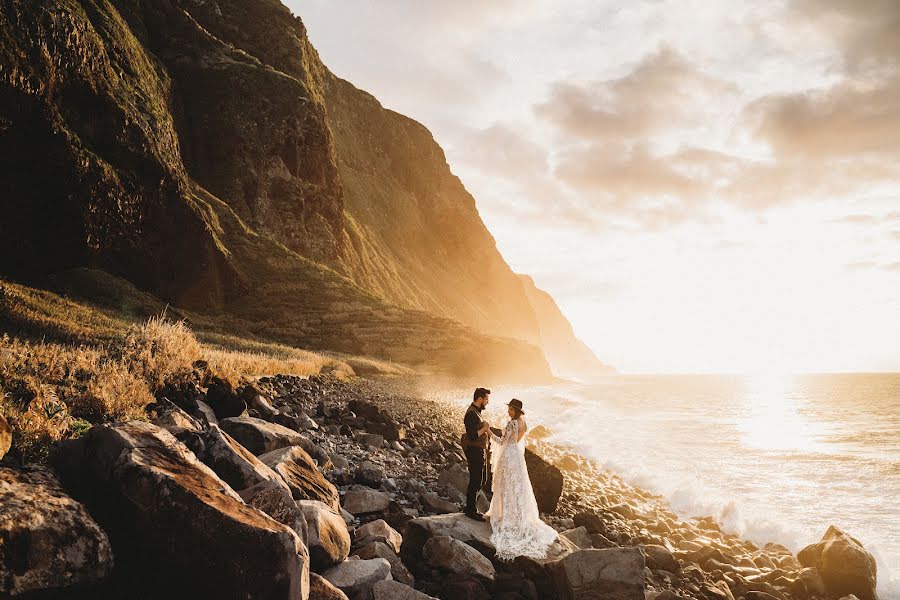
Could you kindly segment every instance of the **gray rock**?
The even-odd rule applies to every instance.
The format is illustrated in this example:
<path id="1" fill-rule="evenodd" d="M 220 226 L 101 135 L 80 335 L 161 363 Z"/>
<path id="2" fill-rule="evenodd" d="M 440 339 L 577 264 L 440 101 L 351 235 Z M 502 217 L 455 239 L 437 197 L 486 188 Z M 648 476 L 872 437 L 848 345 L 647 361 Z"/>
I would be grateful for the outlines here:
<path id="1" fill-rule="evenodd" d="M 289 446 L 303 446 L 310 443 L 308 439 L 296 432 L 283 426 L 260 419 L 246 416 L 240 416 L 220 419 L 220 427 L 254 454 L 259 455 Z"/>
<path id="2" fill-rule="evenodd" d="M 191 416 L 175 404 L 166 398 L 161 398 L 147 408 L 155 415 L 151 418 L 151 422 L 172 432 L 182 429 L 194 432 L 198 432 L 202 431 L 202 427 L 198 420 Z"/>
<path id="3" fill-rule="evenodd" d="M 289 446 L 260 455 L 259 460 L 280 476 L 287 485 L 296 500 L 318 500 L 332 507 L 335 511 L 339 510 L 340 504 L 339 494 L 335 486 L 324 477 L 310 456 L 299 446 Z"/>
<path id="4" fill-rule="evenodd" d="M 320 572 L 343 561 L 348 557 L 351 545 L 350 536 L 346 524 L 339 514 L 322 502 L 311 500 L 301 500 L 296 502 L 303 512 L 308 528 L 308 547 L 313 570 Z"/>
<path id="5" fill-rule="evenodd" d="M 680 564 L 671 551 L 665 547 L 660 545 L 642 545 L 641 548 L 645 555 L 647 564 L 651 569 L 660 570 L 676 573 L 681 570 Z"/>
<path id="6" fill-rule="evenodd" d="M 590 535 L 585 527 L 581 526 L 561 532 L 560 535 L 565 537 L 571 541 L 581 549 L 593 548 L 593 544 Z"/>
<path id="7" fill-rule="evenodd" d="M 196 400 L 197 409 L 193 411 L 195 417 L 207 425 L 218 425 L 218 420 L 212 408 L 204 402 L 200 400 Z"/>
<path id="8" fill-rule="evenodd" d="M 386 580 L 374 584 L 372 588 L 373 596 L 373 600 L 437 600 L 435 597 L 420 592 L 409 586 L 397 581 Z"/>
<path id="9" fill-rule="evenodd" d="M 371 448 L 382 448 L 384 445 L 384 438 L 381 434 L 362 433 L 357 436 L 357 441 L 361 444 Z"/>
<path id="10" fill-rule="evenodd" d="M 797 558 L 804 567 L 815 567 L 820 574 L 829 593 L 838 596 L 854 594 L 861 600 L 877 600 L 876 588 L 877 582 L 877 567 L 874 557 L 866 551 L 859 541 L 832 525 L 828 529 L 819 543 L 808 546 L 798 553 Z"/>
<path id="11" fill-rule="evenodd" d="M 358 489 L 356 490 L 348 490 L 345 494 L 343 500 L 343 508 L 348 512 L 355 515 L 385 511 L 388 507 L 390 502 L 390 496 L 384 492 L 368 489 Z"/>
<path id="12" fill-rule="evenodd" d="M 460 575 L 472 576 L 493 582 L 496 574 L 493 565 L 486 557 L 470 546 L 452 537 L 445 535 L 438 535 L 430 538 L 424 545 L 422 552 L 425 563 L 434 568 Z"/>
<path id="13" fill-rule="evenodd" d="M 355 552 L 358 557 L 362 559 L 383 558 L 389 561 L 391 565 L 391 571 L 393 579 L 399 582 L 410 586 L 414 585 L 414 579 L 412 575 L 394 550 L 382 541 L 372 541 Z"/>
<path id="14" fill-rule="evenodd" d="M 493 555 L 495 549 L 490 540 L 492 531 L 489 523 L 473 520 L 460 513 L 421 517 L 410 520 L 406 525 L 401 551 L 401 555 L 406 565 L 412 565 L 421 560 L 423 548 L 428 539 L 441 535 L 449 536 L 474 547 L 486 555 Z M 577 546 L 567 539 L 560 536 L 550 547 L 546 558 L 534 562 L 538 564 L 545 564 L 557 560 L 578 550 Z"/>
<path id="15" fill-rule="evenodd" d="M 345 561 L 324 572 L 322 576 L 339 589 L 352 598 L 371 598 L 373 585 L 378 582 L 391 579 L 390 563 L 385 559 L 379 558 L 365 560 L 351 560 Z"/>
<path id="16" fill-rule="evenodd" d="M 441 498 L 434 492 L 427 492 L 421 496 L 421 501 L 423 506 L 427 511 L 440 514 L 456 513 L 460 510 L 460 506 L 457 504 Z"/>
<path id="17" fill-rule="evenodd" d="M 17 596 L 27 593 L 62 589 L 100 582 L 109 575 L 113 565 L 113 557 L 107 535 L 95 522 L 83 505 L 66 494 L 50 470 L 40 467 L 30 467 L 19 470 L 0 467 L 0 596 Z"/>
<path id="18" fill-rule="evenodd" d="M 468 471 L 462 464 L 456 464 L 442 471 L 437 481 L 441 485 L 451 486 L 461 493 L 465 493 L 467 489 L 469 476 Z"/>
<path id="19" fill-rule="evenodd" d="M 402 538 L 401 534 L 391 527 L 384 519 L 379 519 L 365 524 L 356 529 L 355 536 L 358 544 L 362 545 L 371 541 L 382 541 L 392 548 L 394 552 L 399 552 L 402 544 Z"/>
<path id="20" fill-rule="evenodd" d="M 370 461 L 366 460 L 359 464 L 354 475 L 356 481 L 361 484 L 376 488 L 380 486 L 384 480 L 385 476 L 383 469 Z"/>
<path id="21" fill-rule="evenodd" d="M 645 562 L 643 554 L 636 548 L 613 548 L 580 550 L 553 563 L 550 568 L 558 595 L 564 599 L 574 600 L 603 598 L 613 600 L 644 600 L 644 576 Z"/>
<path id="22" fill-rule="evenodd" d="M 208 430 L 202 433 L 203 449 L 197 456 L 235 490 L 240 491 L 251 487 L 263 481 L 269 481 L 287 491 L 289 487 L 276 472 L 264 463 L 216 425 L 210 425 Z"/>

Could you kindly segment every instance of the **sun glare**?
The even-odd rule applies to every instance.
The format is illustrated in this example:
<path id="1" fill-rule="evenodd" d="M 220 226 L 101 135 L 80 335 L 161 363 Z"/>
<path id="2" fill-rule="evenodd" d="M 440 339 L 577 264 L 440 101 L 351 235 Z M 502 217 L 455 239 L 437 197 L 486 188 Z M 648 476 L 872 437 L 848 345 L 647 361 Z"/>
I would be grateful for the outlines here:
<path id="1" fill-rule="evenodd" d="M 817 437 L 822 433 L 819 427 L 802 415 L 802 397 L 799 379 L 794 375 L 775 372 L 766 372 L 744 376 L 745 411 L 738 419 L 737 427 L 746 444 L 762 449 L 773 451 L 814 451 L 818 446 Z"/>

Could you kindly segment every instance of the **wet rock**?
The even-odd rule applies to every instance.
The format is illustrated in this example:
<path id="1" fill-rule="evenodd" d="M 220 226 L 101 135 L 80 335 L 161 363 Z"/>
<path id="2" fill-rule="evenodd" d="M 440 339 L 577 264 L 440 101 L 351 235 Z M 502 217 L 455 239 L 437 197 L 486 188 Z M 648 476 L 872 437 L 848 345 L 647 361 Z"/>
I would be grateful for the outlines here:
<path id="1" fill-rule="evenodd" d="M 402 544 L 402 535 L 394 529 L 383 519 L 379 519 L 365 524 L 356 529 L 355 536 L 358 544 L 362 545 L 371 541 L 382 541 L 394 550 L 394 552 L 399 552 Z"/>
<path id="2" fill-rule="evenodd" d="M 370 489 L 355 489 L 346 491 L 343 500 L 343 508 L 353 515 L 357 515 L 384 511 L 388 506 L 390 502 L 390 496 L 385 493 Z"/>
<path id="3" fill-rule="evenodd" d="M 109 574 L 114 563 L 109 541 L 106 534 L 96 523 L 82 504 L 67 495 L 52 472 L 45 468 L 35 467 L 12 469 L 0 467 L 0 596 L 13 596 L 94 584 L 104 580 Z"/>
<path id="4" fill-rule="evenodd" d="M 527 468 L 539 510 L 543 513 L 553 513 L 556 509 L 560 497 L 562 493 L 564 478 L 560 470 L 531 451 L 526 449 L 525 454 Z"/>
<path id="5" fill-rule="evenodd" d="M 472 547 L 452 537 L 445 535 L 438 535 L 430 538 L 423 546 L 423 558 L 426 564 L 433 568 L 461 575 L 467 575 L 493 582 L 495 575 L 495 569 L 489 560 Z"/>
<path id="6" fill-rule="evenodd" d="M 561 599 L 570 600 L 605 598 L 620 600 L 644 600 L 644 557 L 637 548 L 614 548 L 610 549 L 580 550 L 563 558 L 549 566 L 552 573 L 558 595 Z"/>
<path id="7" fill-rule="evenodd" d="M 310 573 L 310 589 L 309 600 L 349 600 L 345 593 L 333 585 L 327 580 L 315 573 Z"/>
<path id="8" fill-rule="evenodd" d="M 301 500 L 296 502 L 303 512 L 308 528 L 308 547 L 313 570 L 321 572 L 343 561 L 348 557 L 351 545 L 349 533 L 345 522 L 341 516 L 327 505 L 321 502 L 312 500 Z"/>
<path id="9" fill-rule="evenodd" d="M 219 422 L 222 429 L 254 454 L 259 455 L 289 446 L 303 446 L 310 443 L 304 436 L 283 426 L 252 417 L 241 416 L 237 417 L 223 418 Z"/>
<path id="10" fill-rule="evenodd" d="M 57 456 L 57 465 L 64 474 L 64 482 L 88 508 L 109 535 L 116 558 L 118 597 L 128 597 L 127 590 L 140 589 L 152 597 L 229 597 L 285 599 L 295 600 L 307 597 L 309 564 L 307 551 L 295 531 L 243 502 L 239 495 L 166 430 L 145 422 L 125 422 L 93 427 Z M 241 565 L 226 570 L 222 565 Z"/>
<path id="11" fill-rule="evenodd" d="M 317 500 L 325 503 L 335 510 L 339 510 L 340 504 L 338 491 L 321 473 L 311 458 L 301 446 L 290 446 L 260 455 L 259 460 L 277 473 L 287 485 L 296 500 Z"/>
<path id="12" fill-rule="evenodd" d="M 801 570 L 797 576 L 796 581 L 802 585 L 802 590 L 808 595 L 824 596 L 827 591 L 825 583 L 821 575 L 815 567 L 808 567 Z"/>
<path id="13" fill-rule="evenodd" d="M 819 543 L 808 546 L 798 553 L 797 558 L 804 567 L 815 567 L 820 574 L 829 593 L 836 595 L 854 594 L 861 600 L 876 600 L 877 569 L 874 557 L 866 551 L 860 542 L 834 526 L 830 526 Z"/>
<path id="14" fill-rule="evenodd" d="M 391 579 L 390 563 L 381 557 L 367 560 L 347 560 L 325 571 L 322 576 L 354 600 L 358 598 L 372 598 L 372 589 L 375 583 Z"/>
<path id="15" fill-rule="evenodd" d="M 423 593 L 401 582 L 389 580 L 385 580 L 376 583 L 372 586 L 373 600 L 438 600 L 434 597 Z"/>
<path id="16" fill-rule="evenodd" d="M 198 454 L 199 458 L 236 491 L 243 490 L 264 481 L 268 481 L 287 490 L 288 486 L 278 474 L 216 425 L 211 425 L 207 431 L 202 433 L 203 449 Z"/>

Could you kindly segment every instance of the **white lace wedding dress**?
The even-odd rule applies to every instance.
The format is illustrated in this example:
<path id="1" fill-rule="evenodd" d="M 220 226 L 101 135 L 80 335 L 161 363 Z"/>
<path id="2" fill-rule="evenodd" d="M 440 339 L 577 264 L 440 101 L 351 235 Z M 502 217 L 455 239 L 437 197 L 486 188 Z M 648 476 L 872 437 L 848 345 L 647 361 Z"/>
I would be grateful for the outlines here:
<path id="1" fill-rule="evenodd" d="M 493 478 L 493 495 L 489 509 L 484 515 L 489 518 L 492 529 L 491 542 L 495 546 L 497 559 L 509 561 L 519 556 L 535 558 L 544 558 L 550 545 L 556 540 L 558 532 L 541 520 L 526 466 L 524 454 L 525 447 L 524 434 L 520 440 L 520 432 L 527 432 L 527 426 L 521 418 L 508 421 L 501 437 L 491 434 L 491 458 Z"/>

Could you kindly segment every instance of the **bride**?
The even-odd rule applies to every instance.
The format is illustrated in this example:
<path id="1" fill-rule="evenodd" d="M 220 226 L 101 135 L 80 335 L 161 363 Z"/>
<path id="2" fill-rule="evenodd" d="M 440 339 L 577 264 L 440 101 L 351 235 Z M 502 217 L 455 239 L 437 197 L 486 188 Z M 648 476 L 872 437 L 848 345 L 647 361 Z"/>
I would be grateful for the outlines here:
<path id="1" fill-rule="evenodd" d="M 519 556 L 535 558 L 545 558 L 548 549 L 557 538 L 557 532 L 541 520 L 526 466 L 524 452 L 525 448 L 524 437 L 528 428 L 524 418 L 523 403 L 514 398 L 508 405 L 510 419 L 504 429 L 501 438 L 491 432 L 491 448 L 493 480 L 493 495 L 489 509 L 484 516 L 489 517 L 492 530 L 491 541 L 495 547 L 497 559 L 510 561 Z"/>

